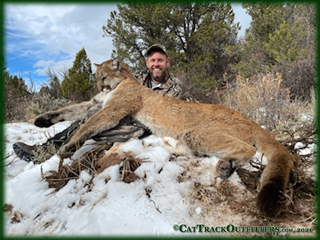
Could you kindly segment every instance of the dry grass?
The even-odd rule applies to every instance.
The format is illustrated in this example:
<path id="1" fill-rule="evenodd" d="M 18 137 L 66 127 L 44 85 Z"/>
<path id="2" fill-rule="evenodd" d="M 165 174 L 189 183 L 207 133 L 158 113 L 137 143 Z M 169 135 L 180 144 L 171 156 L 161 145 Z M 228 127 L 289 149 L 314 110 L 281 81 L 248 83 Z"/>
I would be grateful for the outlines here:
<path id="1" fill-rule="evenodd" d="M 48 159 L 55 154 L 56 154 L 57 150 L 57 148 L 53 142 L 46 144 L 46 146 L 44 150 L 42 147 L 35 148 L 37 149 L 34 151 L 33 150 L 34 158 L 34 163 L 42 163 Z"/>
<path id="2" fill-rule="evenodd" d="M 290 90 L 281 88 L 282 79 L 281 75 L 270 73 L 266 75 L 256 75 L 249 79 L 245 79 L 239 76 L 237 78 L 236 83 L 236 87 L 233 87 L 225 91 L 223 97 L 220 101 L 227 106 L 236 110 L 263 126 L 270 131 L 287 122 L 300 122 L 301 113 L 309 114 L 314 118 L 315 102 L 315 98 L 314 91 L 312 91 L 311 102 L 306 102 L 292 101 L 290 98 Z"/>
<path id="3" fill-rule="evenodd" d="M 60 160 L 58 171 L 50 171 L 46 174 L 42 173 L 42 178 L 48 182 L 50 188 L 54 188 L 56 192 L 58 191 L 67 184 L 69 180 L 74 179 L 78 179 L 80 175 L 81 171 L 86 170 L 94 176 L 102 172 L 107 168 L 116 164 L 122 164 L 120 171 L 121 178 L 118 180 L 128 183 L 135 181 L 138 177 L 134 172 L 140 165 L 142 160 L 133 157 L 130 152 L 122 154 L 114 153 L 109 154 L 105 155 L 105 150 L 109 150 L 112 146 L 112 144 L 106 144 L 97 147 L 84 154 L 82 157 L 74 161 L 69 165 L 63 165 L 63 159 Z"/>
<path id="4" fill-rule="evenodd" d="M 57 192 L 58 191 L 67 184 L 69 180 L 74 179 L 78 179 L 80 174 L 82 170 L 87 170 L 92 173 L 97 173 L 96 164 L 97 159 L 101 158 L 104 154 L 104 150 L 110 149 L 111 145 L 106 144 L 98 147 L 86 153 L 79 159 L 74 161 L 69 165 L 63 165 L 63 159 L 60 160 L 58 171 L 50 171 L 46 174 L 42 173 L 42 178 L 48 182 L 50 188 L 54 188 Z"/>

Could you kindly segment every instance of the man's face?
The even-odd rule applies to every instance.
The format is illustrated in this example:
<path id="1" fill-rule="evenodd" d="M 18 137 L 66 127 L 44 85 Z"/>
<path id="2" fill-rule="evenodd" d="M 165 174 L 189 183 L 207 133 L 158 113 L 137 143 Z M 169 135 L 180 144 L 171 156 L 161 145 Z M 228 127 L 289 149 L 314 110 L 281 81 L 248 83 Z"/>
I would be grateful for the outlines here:
<path id="1" fill-rule="evenodd" d="M 151 76 L 154 81 L 161 82 L 165 76 L 166 74 L 167 69 L 169 66 L 170 60 L 164 53 L 160 52 L 151 52 L 148 57 L 147 56 L 146 63 L 147 67 L 151 74 Z"/>

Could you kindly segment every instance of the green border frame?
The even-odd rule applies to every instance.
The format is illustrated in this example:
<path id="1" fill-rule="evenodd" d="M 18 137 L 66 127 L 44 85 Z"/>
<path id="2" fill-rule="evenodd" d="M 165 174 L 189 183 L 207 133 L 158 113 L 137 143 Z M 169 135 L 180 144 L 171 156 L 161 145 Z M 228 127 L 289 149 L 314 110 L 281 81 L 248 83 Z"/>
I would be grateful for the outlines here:
<path id="1" fill-rule="evenodd" d="M 156 236 L 148 237 L 140 236 L 142 237 L 133 237 L 101 236 L 74 236 L 76 237 L 68 236 L 67 237 L 61 236 L 43 236 L 35 237 L 37 236 L 25 237 L 9 237 L 4 235 L 5 227 L 5 220 L 3 208 L 4 204 L 4 174 L 5 168 L 3 164 L 1 164 L 2 167 L 2 171 L 0 171 L 1 185 L 1 193 L 0 202 L 2 210 L 2 220 L 0 226 L 0 235 L 1 239 L 38 239 L 47 238 L 70 239 L 94 239 L 102 239 L 147 239 L 156 238 Z M 1 55 L 0 57 L 4 59 L 4 21 L 5 15 L 4 8 L 5 4 L 15 4 L 13 3 L 22 4 L 33 4 L 42 3 L 57 4 L 55 3 L 64 4 L 77 3 L 90 4 L 113 3 L 121 3 L 121 1 L 113 1 L 107 0 L 103 1 L 95 0 L 91 1 L 85 0 L 81 1 L 71 0 L 61 1 L 63 0 L 52 1 L 34 0 L 29 2 L 20 0 L 5 0 L 0 2 L 0 25 L 2 33 L 0 37 L 0 49 Z M 2 105 L 0 108 L 1 123 L 0 130 L 0 140 L 2 147 L 0 148 L 0 152 L 1 160 L 5 159 L 4 158 L 4 146 L 5 142 L 4 123 L 4 81 L 3 74 L 1 74 L 0 81 L 0 102 Z M 157 237 L 157 239 L 180 238 L 196 239 L 211 238 L 224 238 L 222 239 L 235 238 L 233 237 L 215 237 L 189 236 L 173 237 L 167 236 L 169 237 Z M 320 13 L 320 9 L 319 5 L 317 1 L 289 1 L 287 2 L 304 3 L 313 3 L 317 5 L 317 24 L 320 20 L 319 13 Z M 317 81 L 316 87 L 318 95 L 320 91 L 319 74 L 319 58 L 317 53 Z M 253 3 L 258 1 L 250 1 L 210 1 L 213 2 L 225 2 L 236 3 L 251 2 Z M 294 237 L 294 239 L 314 239 L 318 236 L 314 237 Z M 316 116 L 319 116 L 319 112 L 320 108 L 317 101 L 316 108 Z M 156 2 L 166 2 L 164 1 L 149 1 L 145 0 L 143 1 L 139 0 L 139 2 L 145 3 Z M 319 54 L 320 45 L 320 41 L 317 41 L 317 52 Z M 319 222 L 317 220 L 316 226 L 317 232 L 320 230 L 319 226 Z M 319 39 L 319 23 L 317 27 L 317 39 Z M 319 121 L 316 121 L 317 132 L 319 132 Z M 4 66 L 4 62 L 0 59 L 2 70 Z M 270 1 L 264 1 L 269 3 L 274 2 L 281 2 L 272 0 Z M 174 0 L 170 2 L 185 2 L 182 0 L 180 1 Z M 249 237 L 240 237 L 237 239 L 245 239 Z M 320 168 L 318 163 L 317 168 L 317 174 Z M 317 179 L 317 183 L 319 187 L 319 179 Z M 320 159 L 318 155 L 317 160 Z M 318 144 L 318 138 L 317 140 L 317 146 Z"/>

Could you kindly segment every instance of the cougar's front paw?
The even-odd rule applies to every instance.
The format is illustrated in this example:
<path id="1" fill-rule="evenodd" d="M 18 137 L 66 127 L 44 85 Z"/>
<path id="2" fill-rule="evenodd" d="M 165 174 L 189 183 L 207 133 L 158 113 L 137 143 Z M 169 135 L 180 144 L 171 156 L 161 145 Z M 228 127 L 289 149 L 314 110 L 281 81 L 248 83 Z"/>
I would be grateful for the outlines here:
<path id="1" fill-rule="evenodd" d="M 37 117 L 36 118 L 34 124 L 38 127 L 46 127 L 46 128 L 51 126 L 55 123 L 51 120 L 55 117 L 54 114 L 50 113 L 46 113 L 41 115 Z"/>
<path id="2" fill-rule="evenodd" d="M 58 152 L 58 155 L 62 158 L 64 159 L 70 157 L 74 154 L 75 150 L 72 146 L 73 145 L 67 144 L 62 146 L 61 146 Z"/>
<path id="3" fill-rule="evenodd" d="M 221 159 L 217 164 L 216 168 L 216 172 L 217 176 L 223 179 L 225 179 L 231 176 L 235 169 L 232 165 L 232 160 L 230 159 Z"/>

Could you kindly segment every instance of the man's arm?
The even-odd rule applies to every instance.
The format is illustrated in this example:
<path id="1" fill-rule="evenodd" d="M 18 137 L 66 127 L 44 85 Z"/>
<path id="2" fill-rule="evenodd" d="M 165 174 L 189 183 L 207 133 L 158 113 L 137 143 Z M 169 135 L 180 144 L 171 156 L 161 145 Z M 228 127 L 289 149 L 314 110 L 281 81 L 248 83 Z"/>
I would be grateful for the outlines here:
<path id="1" fill-rule="evenodd" d="M 169 85 L 167 91 L 168 92 L 164 95 L 169 96 L 175 98 L 181 99 L 183 94 L 182 93 L 182 89 L 180 80 L 171 74 L 170 75 L 170 76 L 167 83 Z"/>

